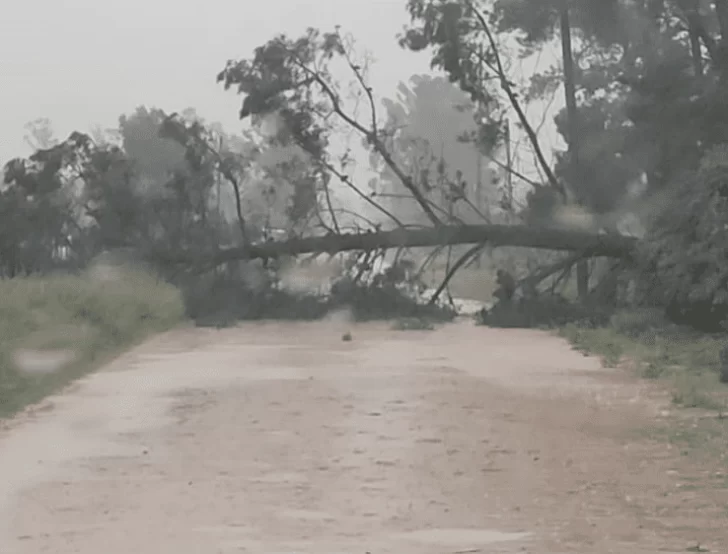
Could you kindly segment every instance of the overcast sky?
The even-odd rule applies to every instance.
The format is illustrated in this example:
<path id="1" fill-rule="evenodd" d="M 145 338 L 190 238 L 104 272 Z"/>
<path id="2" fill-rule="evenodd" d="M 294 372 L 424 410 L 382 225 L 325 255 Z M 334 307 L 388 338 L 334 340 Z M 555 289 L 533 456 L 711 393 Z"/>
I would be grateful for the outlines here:
<path id="1" fill-rule="evenodd" d="M 15 1 L 5 6 L 0 25 L 0 124 L 0 160 L 28 152 L 23 140 L 25 123 L 42 116 L 50 118 L 60 137 L 77 128 L 84 130 L 95 124 L 114 126 L 119 115 L 141 104 L 154 105 L 173 112 L 193 105 L 205 119 L 221 121 L 229 131 L 239 127 L 236 116 L 241 101 L 232 91 L 226 92 L 214 80 L 229 58 L 249 57 L 253 49 L 282 31 L 296 36 L 309 25 L 330 31 L 338 22 L 379 59 L 372 72 L 372 83 L 377 90 L 394 88 L 399 80 L 406 80 L 410 74 L 429 70 L 426 56 L 408 53 L 396 46 L 395 35 L 406 21 L 405 0 L 318 0 L 309 4 L 292 0 L 217 0 L 173 2 L 168 0 L 124 0 L 119 3 L 95 0 L 37 0 L 33 2 Z"/>
<path id="2" fill-rule="evenodd" d="M 0 20 L 0 163 L 31 152 L 23 140 L 25 123 L 41 117 L 49 117 L 59 139 L 74 130 L 89 131 L 92 126 L 115 127 L 120 114 L 130 112 L 138 105 L 156 106 L 170 112 L 193 106 L 208 121 L 220 121 L 229 132 L 240 129 L 237 114 L 241 99 L 215 82 L 215 78 L 228 59 L 249 57 L 254 48 L 281 32 L 296 36 L 310 26 L 331 31 L 337 23 L 355 36 L 359 47 L 369 49 L 376 59 L 369 79 L 379 95 L 393 96 L 398 81 L 407 81 L 412 74 L 430 72 L 427 54 L 408 53 L 397 46 L 395 36 L 407 22 L 404 0 L 319 0 L 307 3 L 294 0 L 208 0 L 204 2 L 160 0 L 124 0 L 117 2 L 94 0 L 8 0 Z"/>

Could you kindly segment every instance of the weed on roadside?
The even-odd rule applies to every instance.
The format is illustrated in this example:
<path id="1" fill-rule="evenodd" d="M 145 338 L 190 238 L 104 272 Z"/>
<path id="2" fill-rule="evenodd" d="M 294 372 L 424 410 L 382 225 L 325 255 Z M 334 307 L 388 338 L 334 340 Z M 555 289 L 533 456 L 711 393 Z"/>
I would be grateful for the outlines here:
<path id="1" fill-rule="evenodd" d="M 565 338 L 579 351 L 600 356 L 605 366 L 612 367 L 624 361 L 643 378 L 664 381 L 671 389 L 673 403 L 685 407 L 716 411 L 724 409 L 728 400 L 728 387 L 720 384 L 722 371 L 721 352 L 725 349 L 726 339 L 719 335 L 705 335 L 671 323 L 657 310 L 644 309 L 617 312 L 611 317 L 608 324 L 597 328 L 575 324 L 566 325 L 558 331 Z"/>
<path id="2" fill-rule="evenodd" d="M 601 358 L 603 366 L 608 367 L 614 367 L 618 365 L 627 347 L 624 340 L 607 329 L 603 328 L 585 328 L 573 323 L 560 329 L 560 335 L 567 339 L 571 343 L 575 350 L 582 352 L 586 355 L 595 355 Z"/>
<path id="3" fill-rule="evenodd" d="M 725 468 L 725 463 L 728 459 L 728 453 L 725 447 L 728 434 L 728 418 L 717 415 L 705 415 L 705 411 L 698 409 L 688 410 L 673 415 L 637 432 L 638 436 L 661 442 L 665 442 L 678 449 L 681 456 L 710 461 L 719 460 L 723 469 L 714 475 L 715 479 L 714 486 L 728 490 L 728 472 Z"/>
<path id="4" fill-rule="evenodd" d="M 64 275 L 23 278 L 0 281 L 0 417 L 8 416 L 88 372 L 102 359 L 145 338 L 153 333 L 171 328 L 182 321 L 184 310 L 181 294 L 173 287 L 141 272 L 128 270 L 111 283 L 85 275 L 80 276 Z M 31 365 L 39 366 L 37 359 L 51 360 L 62 353 L 68 353 L 68 359 L 41 369 L 24 367 L 28 358 L 37 358 Z"/>

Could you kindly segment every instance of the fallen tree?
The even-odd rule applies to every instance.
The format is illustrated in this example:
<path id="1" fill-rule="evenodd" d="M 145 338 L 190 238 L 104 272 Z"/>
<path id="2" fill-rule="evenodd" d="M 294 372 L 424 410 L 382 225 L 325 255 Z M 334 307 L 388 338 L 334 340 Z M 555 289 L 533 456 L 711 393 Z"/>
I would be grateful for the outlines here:
<path id="1" fill-rule="evenodd" d="M 479 225 L 445 225 L 421 229 L 399 228 L 393 230 L 358 233 L 329 234 L 323 236 L 303 237 L 280 241 L 269 241 L 245 246 L 219 249 L 210 253 L 188 252 L 149 251 L 147 255 L 148 259 L 168 265 L 201 265 L 209 268 L 229 262 L 242 260 L 267 259 L 313 253 L 334 253 L 346 251 L 445 246 L 464 244 L 488 244 L 492 246 L 539 248 L 560 251 L 580 252 L 583 257 L 603 256 L 617 258 L 630 258 L 638 239 L 617 234 L 600 234 L 575 230 L 517 225 L 483 224 Z"/>

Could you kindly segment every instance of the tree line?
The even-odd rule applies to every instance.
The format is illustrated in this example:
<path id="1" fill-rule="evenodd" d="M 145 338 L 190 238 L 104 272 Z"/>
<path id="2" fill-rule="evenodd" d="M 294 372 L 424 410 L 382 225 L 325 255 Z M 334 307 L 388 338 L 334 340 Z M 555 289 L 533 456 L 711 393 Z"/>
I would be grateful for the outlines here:
<path id="1" fill-rule="evenodd" d="M 6 278 L 47 270 L 64 263 L 82 265 L 103 249 L 133 245 L 160 261 L 190 266 L 224 260 L 294 254 L 301 249 L 328 251 L 409 246 L 426 236 L 433 247 L 460 237 L 465 242 L 511 244 L 623 257 L 637 269 L 644 300 L 680 311 L 699 308 L 724 317 L 728 303 L 728 265 L 725 254 L 728 145 L 728 0 L 407 0 L 402 4 L 411 21 L 398 39 L 400 47 L 421 53 L 445 79 L 429 84 L 433 98 L 456 98 L 446 86 L 456 86 L 461 97 L 452 103 L 471 123 L 458 140 L 511 174 L 509 178 L 529 190 L 522 205 L 495 185 L 482 197 L 481 169 L 474 170 L 413 132 L 417 119 L 391 103 L 383 109 L 367 80 L 367 61 L 355 58 L 352 38 L 338 30 L 309 29 L 297 38 L 281 34 L 256 48 L 250 57 L 227 62 L 218 75 L 218 82 L 242 96 L 240 116 L 253 130 L 243 137 L 231 136 L 193 114 L 144 109 L 122 118 L 113 137 L 76 132 L 54 145 L 41 144 L 31 156 L 6 163 L 0 202 L 0 270 Z M 579 206 L 596 217 L 638 208 L 646 231 L 637 242 L 608 229 L 559 230 L 557 214 L 565 206 Z M 566 146 L 553 164 L 526 109 L 530 102 L 563 93 L 565 107 L 554 118 Z M 372 183 L 354 182 L 350 152 L 333 152 L 333 138 L 343 130 L 355 133 L 371 153 L 371 162 L 382 178 Z M 498 161 L 511 136 L 503 122 L 514 118 L 542 175 L 535 180 Z M 556 47 L 561 63 L 521 80 L 509 70 L 516 60 Z M 337 188 L 347 189 L 367 210 L 352 210 L 337 199 Z M 333 67 L 345 65 L 357 90 L 337 85 Z"/>

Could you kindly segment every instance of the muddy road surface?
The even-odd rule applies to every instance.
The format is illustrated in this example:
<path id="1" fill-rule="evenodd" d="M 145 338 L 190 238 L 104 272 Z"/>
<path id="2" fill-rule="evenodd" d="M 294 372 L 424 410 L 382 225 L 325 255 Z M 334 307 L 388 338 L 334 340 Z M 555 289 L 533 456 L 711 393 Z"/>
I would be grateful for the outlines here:
<path id="1" fill-rule="evenodd" d="M 698 543 L 712 552 L 728 552 L 728 513 L 719 492 L 681 489 L 679 481 L 689 462 L 665 442 L 649 440 L 637 431 L 659 420 L 666 398 L 623 371 L 602 369 L 599 361 L 574 352 L 563 340 L 535 331 L 487 329 L 460 322 L 434 331 L 392 331 L 383 323 L 353 326 L 353 341 L 343 341 L 340 322 L 251 324 L 225 330 L 185 329 L 162 335 L 2 426 L 0 433 L 0 553 L 7 554 L 368 553 L 374 554 L 495 553 L 629 553 L 684 552 Z"/>

